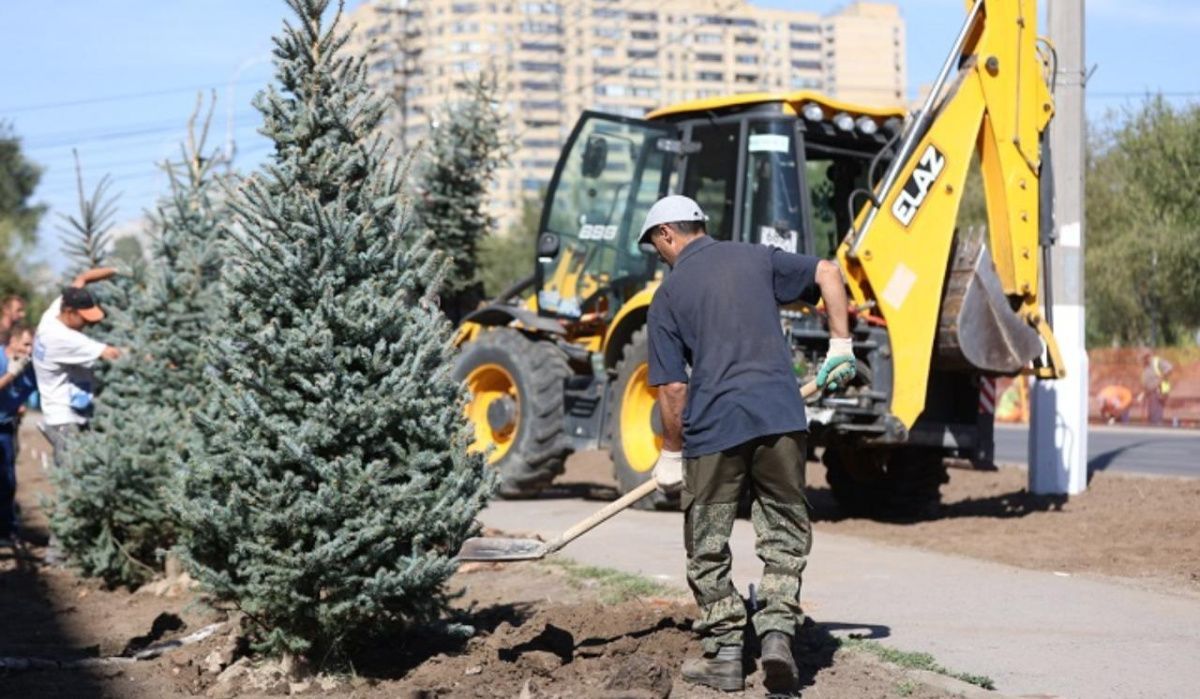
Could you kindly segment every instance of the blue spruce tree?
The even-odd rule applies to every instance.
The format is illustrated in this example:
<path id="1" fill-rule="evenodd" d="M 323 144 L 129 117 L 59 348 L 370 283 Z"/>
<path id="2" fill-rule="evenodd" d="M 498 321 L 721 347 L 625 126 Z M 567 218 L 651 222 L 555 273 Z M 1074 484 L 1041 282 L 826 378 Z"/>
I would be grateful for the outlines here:
<path id="1" fill-rule="evenodd" d="M 52 474 L 58 491 L 51 512 L 51 527 L 72 564 L 86 575 L 102 578 L 108 585 L 136 585 L 155 575 L 160 569 L 158 552 L 173 545 L 178 532 L 171 506 L 181 478 L 178 465 L 198 452 L 199 436 L 189 416 L 204 403 L 205 367 L 211 362 L 204 339 L 214 332 L 220 313 L 221 220 L 224 216 L 222 179 L 216 172 L 217 159 L 206 151 L 205 141 L 213 109 L 197 133 L 198 102 L 179 161 L 164 163 L 171 191 L 159 201 L 151 220 L 151 260 L 141 273 L 109 286 L 105 340 L 128 350 L 126 356 L 106 368 L 90 431 L 81 434 L 72 447 L 67 465 Z M 102 258 L 80 261 L 90 266 L 105 262 Z"/>
<path id="2" fill-rule="evenodd" d="M 480 244 L 494 232 L 497 224 L 487 209 L 487 191 L 496 171 L 507 158 L 508 144 L 502 135 L 503 117 L 498 108 L 495 77 L 484 74 L 465 84 L 465 97 L 438 112 L 416 169 L 416 189 L 421 205 L 417 210 L 418 228 L 433 233 L 434 246 L 452 261 L 443 285 L 442 306 L 451 320 L 456 322 L 476 307 L 484 298 L 484 287 L 479 265 Z"/>
<path id="3" fill-rule="evenodd" d="M 264 167 L 245 181 L 233 202 L 232 252 L 226 267 L 226 321 L 210 386 L 216 407 L 200 422 L 208 453 L 189 462 L 180 507 L 185 562 L 215 599 L 245 612 L 257 650 L 320 662 L 371 633 L 436 618 L 445 608 L 443 584 L 457 566 L 453 557 L 491 491 L 492 481 L 479 458 L 467 455 L 461 388 L 450 378 L 451 330 L 433 298 L 445 265 L 422 238 L 411 242 L 409 216 L 402 206 L 401 166 L 387 157 L 388 143 L 375 133 L 385 105 L 368 88 L 364 63 L 343 51 L 346 33 L 321 26 L 328 0 L 288 0 L 298 19 L 274 39 L 277 82 L 254 100 L 275 150 Z"/>

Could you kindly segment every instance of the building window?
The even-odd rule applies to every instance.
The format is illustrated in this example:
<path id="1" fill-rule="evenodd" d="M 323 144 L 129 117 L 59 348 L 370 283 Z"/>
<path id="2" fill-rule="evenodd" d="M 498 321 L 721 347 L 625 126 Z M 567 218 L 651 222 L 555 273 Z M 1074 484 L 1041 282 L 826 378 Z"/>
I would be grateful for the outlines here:
<path id="1" fill-rule="evenodd" d="M 545 51 L 562 52 L 562 48 L 561 44 L 541 42 L 522 42 L 520 45 L 520 49 L 526 51 Z"/>
<path id="2" fill-rule="evenodd" d="M 754 45 L 758 43 L 757 37 L 750 35 L 739 35 L 735 37 L 735 43 L 741 45 Z"/>
<path id="3" fill-rule="evenodd" d="M 708 82 L 724 82 L 724 76 L 722 72 L 710 71 L 700 71 L 696 74 L 696 78 L 701 81 Z"/>
<path id="4" fill-rule="evenodd" d="M 526 21 L 521 24 L 521 31 L 532 34 L 557 34 L 561 35 L 562 32 L 560 24 L 554 22 L 534 21 Z"/>
<path id="5" fill-rule="evenodd" d="M 820 50 L 821 47 L 819 42 L 795 41 L 790 43 L 790 47 L 792 50 L 807 51 L 815 51 Z"/>
<path id="6" fill-rule="evenodd" d="M 638 49 L 630 49 L 626 52 L 628 58 L 637 60 L 653 58 L 657 56 L 658 52 L 657 49 L 642 50 Z"/>
<path id="7" fill-rule="evenodd" d="M 615 55 L 615 49 L 610 46 L 598 46 L 592 49 L 592 53 L 593 57 L 601 58 L 606 57 L 611 57 Z"/>
<path id="8" fill-rule="evenodd" d="M 556 63 L 523 61 L 518 63 L 518 70 L 532 72 L 563 73 L 562 66 Z"/>
<path id="9" fill-rule="evenodd" d="M 723 62 L 724 58 L 722 54 L 716 53 L 697 53 L 695 56 L 696 60 L 700 62 Z"/>
<path id="10" fill-rule="evenodd" d="M 659 35 L 657 31 L 649 31 L 635 30 L 631 32 L 631 38 L 634 40 L 657 40 Z"/>
<path id="11" fill-rule="evenodd" d="M 621 38 L 623 34 L 622 30 L 617 27 L 597 27 L 593 29 L 593 36 L 600 38 L 617 39 Z"/>
<path id="12" fill-rule="evenodd" d="M 557 110 L 561 104 L 557 101 L 549 101 L 543 100 L 539 101 L 529 100 L 520 102 L 520 107 L 525 110 L 529 110 L 533 111 L 540 110 Z"/>
<path id="13" fill-rule="evenodd" d="M 705 33 L 699 33 L 695 35 L 695 40 L 697 44 L 719 44 L 724 43 L 721 34 Z"/>
<path id="14" fill-rule="evenodd" d="M 657 12 L 628 12 L 628 18 L 633 21 L 657 21 L 658 17 Z"/>
<path id="15" fill-rule="evenodd" d="M 473 3 L 461 3 L 457 4 L 453 4 L 451 9 L 453 14 L 472 14 L 478 11 L 478 6 Z"/>
<path id="16" fill-rule="evenodd" d="M 738 55 L 736 58 L 736 62 L 741 65 L 758 65 L 759 61 L 758 57 L 754 55 Z"/>
<path id="17" fill-rule="evenodd" d="M 819 31 L 819 26 L 811 24 L 799 23 L 790 23 L 789 28 L 791 31 L 801 33 L 815 33 Z"/>

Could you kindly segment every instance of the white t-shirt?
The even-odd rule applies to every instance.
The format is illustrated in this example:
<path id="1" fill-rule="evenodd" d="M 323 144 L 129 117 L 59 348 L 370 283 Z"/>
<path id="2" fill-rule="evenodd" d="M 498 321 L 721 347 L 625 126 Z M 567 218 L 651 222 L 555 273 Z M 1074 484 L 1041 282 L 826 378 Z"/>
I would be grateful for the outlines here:
<path id="1" fill-rule="evenodd" d="M 104 350 L 106 345 L 64 325 L 58 318 L 61 311 L 61 296 L 49 306 L 39 323 L 35 337 L 32 355 L 44 418 L 46 425 L 86 424 L 91 413 L 91 404 L 94 382 L 91 368 Z"/>

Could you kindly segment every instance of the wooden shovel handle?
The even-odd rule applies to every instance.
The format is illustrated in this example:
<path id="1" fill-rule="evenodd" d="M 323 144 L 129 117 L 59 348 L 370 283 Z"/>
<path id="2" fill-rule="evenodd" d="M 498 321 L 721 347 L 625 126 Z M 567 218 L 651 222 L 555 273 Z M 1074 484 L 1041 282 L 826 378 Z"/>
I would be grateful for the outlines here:
<path id="1" fill-rule="evenodd" d="M 546 553 L 554 552 L 654 491 L 656 487 L 656 482 L 653 478 L 648 480 L 569 529 L 562 534 L 559 538 L 547 544 Z"/>
<path id="2" fill-rule="evenodd" d="M 560 549 L 569 543 L 653 492 L 658 484 L 651 478 L 567 530 L 559 537 L 546 545 L 546 553 L 552 553 Z M 801 396 L 806 399 L 818 392 L 815 381 L 810 381 L 801 388 Z"/>

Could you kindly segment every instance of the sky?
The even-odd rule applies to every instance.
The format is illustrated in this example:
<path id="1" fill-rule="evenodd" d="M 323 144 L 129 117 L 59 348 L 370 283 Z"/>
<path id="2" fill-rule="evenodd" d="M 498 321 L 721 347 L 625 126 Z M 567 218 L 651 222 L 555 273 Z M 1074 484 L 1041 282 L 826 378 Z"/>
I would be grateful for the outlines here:
<path id="1" fill-rule="evenodd" d="M 112 191 L 118 194 L 117 227 L 133 225 L 166 189 L 166 178 L 154 164 L 177 154 L 199 91 L 216 90 L 217 102 L 209 143 L 224 148 L 235 142 L 237 168 L 248 171 L 268 153 L 268 142 L 256 133 L 259 121 L 250 99 L 271 79 L 270 39 L 289 10 L 281 0 L 58 0 L 52 2 L 0 1 L 0 121 L 11 121 L 27 156 L 45 169 L 34 199 L 51 207 L 41 226 L 36 257 L 58 272 L 66 265 L 59 252 L 60 215 L 78 210 L 72 148 L 78 149 L 88 190 L 105 174 L 112 175 Z M 1200 3 L 1189 0 L 1086 0 L 1086 54 L 1095 71 L 1088 85 L 1088 114 L 1092 120 L 1137 103 L 1145 93 L 1163 91 L 1175 104 L 1200 100 L 1200 76 L 1181 58 L 1200 31 Z M 964 17 L 964 3 L 958 0 L 897 0 L 907 26 L 908 74 L 910 94 L 935 77 Z M 830 12 L 843 3 L 838 0 L 754 0 L 762 6 Z M 350 9 L 364 0 L 349 0 Z"/>

